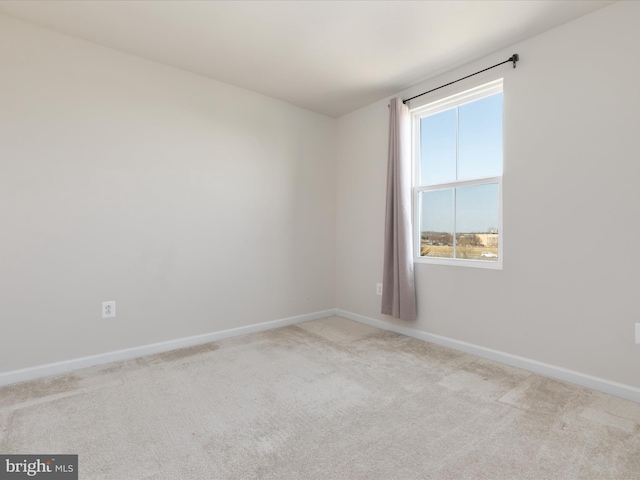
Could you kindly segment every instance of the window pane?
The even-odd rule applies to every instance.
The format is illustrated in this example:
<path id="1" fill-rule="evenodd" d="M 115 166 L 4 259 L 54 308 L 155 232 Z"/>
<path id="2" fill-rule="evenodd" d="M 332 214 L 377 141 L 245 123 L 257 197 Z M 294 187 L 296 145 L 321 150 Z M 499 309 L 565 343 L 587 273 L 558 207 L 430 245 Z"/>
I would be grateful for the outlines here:
<path id="1" fill-rule="evenodd" d="M 436 191 L 422 192 L 420 201 L 421 213 L 420 211 L 421 235 L 420 256 L 453 258 L 453 226 L 454 216 L 453 201 L 454 189 L 446 189 Z"/>
<path id="2" fill-rule="evenodd" d="M 502 175 L 502 92 L 459 107 L 459 147 L 458 170 L 458 180 Z"/>
<path id="3" fill-rule="evenodd" d="M 421 163 L 420 168 L 421 184 L 426 185 L 456 181 L 456 157 L 457 141 L 456 137 L 457 121 L 457 109 L 453 108 L 440 113 L 425 117 L 420 120 L 420 147 Z"/>
<path id="4" fill-rule="evenodd" d="M 456 258 L 497 261 L 498 257 L 498 211 L 499 195 L 498 184 L 489 184 L 456 188 Z"/>

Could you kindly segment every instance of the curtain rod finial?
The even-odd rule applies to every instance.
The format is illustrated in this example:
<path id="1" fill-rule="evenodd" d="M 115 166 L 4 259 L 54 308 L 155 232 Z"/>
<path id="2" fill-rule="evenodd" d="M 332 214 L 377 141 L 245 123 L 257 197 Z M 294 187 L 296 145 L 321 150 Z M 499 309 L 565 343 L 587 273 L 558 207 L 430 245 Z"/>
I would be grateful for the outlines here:
<path id="1" fill-rule="evenodd" d="M 513 63 L 513 68 L 516 68 L 516 64 L 519 60 L 519 55 L 514 53 L 510 59 Z"/>

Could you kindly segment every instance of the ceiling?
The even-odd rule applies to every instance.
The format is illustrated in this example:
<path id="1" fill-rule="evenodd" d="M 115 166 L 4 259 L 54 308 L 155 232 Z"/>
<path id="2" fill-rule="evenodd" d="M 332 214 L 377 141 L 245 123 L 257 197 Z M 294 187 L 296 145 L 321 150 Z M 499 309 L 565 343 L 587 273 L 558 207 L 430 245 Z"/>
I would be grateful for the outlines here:
<path id="1" fill-rule="evenodd" d="M 444 71 L 491 53 L 613 3 L 599 0 L 501 1 L 216 1 L 165 0 L 143 1 L 86 0 L 27 1 L 0 1 L 1 12 L 94 42 L 267 95 L 316 112 L 337 117 L 397 92 Z"/>

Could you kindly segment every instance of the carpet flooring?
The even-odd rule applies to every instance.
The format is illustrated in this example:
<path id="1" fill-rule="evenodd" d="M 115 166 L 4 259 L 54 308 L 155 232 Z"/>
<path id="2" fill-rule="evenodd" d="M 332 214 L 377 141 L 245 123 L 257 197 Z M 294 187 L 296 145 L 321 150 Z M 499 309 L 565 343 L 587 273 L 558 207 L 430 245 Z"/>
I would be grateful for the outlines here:
<path id="1" fill-rule="evenodd" d="M 225 479 L 640 479 L 640 404 L 618 398 L 337 317 L 332 317 L 297 325 L 0 388 L 0 454 L 79 454 L 79 478 L 87 480 Z"/>

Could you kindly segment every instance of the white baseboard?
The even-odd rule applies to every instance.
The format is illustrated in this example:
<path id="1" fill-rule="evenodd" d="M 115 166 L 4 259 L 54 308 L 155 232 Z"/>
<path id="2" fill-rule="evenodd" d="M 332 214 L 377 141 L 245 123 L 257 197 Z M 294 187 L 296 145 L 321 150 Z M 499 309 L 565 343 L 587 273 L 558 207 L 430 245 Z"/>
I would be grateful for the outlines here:
<path id="1" fill-rule="evenodd" d="M 84 368 L 115 362 L 197 345 L 213 342 L 228 338 L 277 328 L 335 315 L 337 310 L 333 309 L 291 317 L 215 332 L 146 345 L 84 357 L 2 373 L 0 373 L 0 386 L 12 384 L 35 379 L 69 372 Z"/>
<path id="2" fill-rule="evenodd" d="M 0 373 L 0 386 L 6 385 L 69 372 L 84 368 L 105 364 L 217 341 L 224 339 L 277 328 L 336 315 L 372 326 L 472 354 L 539 374 L 589 388 L 640 403 L 640 389 L 635 387 L 615 382 L 530 359 L 457 340 L 386 322 L 339 309 L 331 309 L 322 311 L 215 332 L 130 348 L 33 367 L 8 372 Z"/>
<path id="3" fill-rule="evenodd" d="M 615 382 L 530 359 L 457 340 L 385 322 L 361 315 L 338 309 L 335 314 L 342 317 L 379 328 L 472 354 L 498 362 L 526 370 L 548 377 L 568 382 L 622 398 L 640 403 L 640 389 L 632 386 Z"/>

